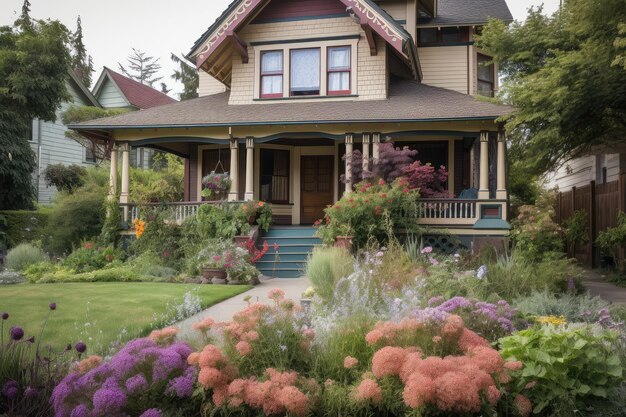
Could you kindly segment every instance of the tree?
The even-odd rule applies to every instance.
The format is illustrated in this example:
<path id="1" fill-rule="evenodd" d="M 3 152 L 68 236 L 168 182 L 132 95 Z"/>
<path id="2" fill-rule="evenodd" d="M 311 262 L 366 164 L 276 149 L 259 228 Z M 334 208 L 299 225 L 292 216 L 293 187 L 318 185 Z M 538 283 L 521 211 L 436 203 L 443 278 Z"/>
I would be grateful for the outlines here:
<path id="1" fill-rule="evenodd" d="M 155 58 L 152 56 L 146 56 L 146 53 L 132 47 L 133 53 L 127 57 L 128 63 L 128 70 L 120 63 L 118 61 L 119 68 L 125 75 L 141 83 L 152 87 L 156 82 L 160 81 L 163 77 L 154 77 L 154 75 L 160 71 L 161 66 L 158 62 L 161 58 Z"/>
<path id="2" fill-rule="evenodd" d="M 0 210 L 20 209 L 32 207 L 35 195 L 31 175 L 36 166 L 34 153 L 28 144 L 33 119 L 38 118 L 50 121 L 55 121 L 56 111 L 60 104 L 69 98 L 66 88 L 67 69 L 70 61 L 68 48 L 69 34 L 67 28 L 57 21 L 35 21 L 28 16 L 29 3 L 25 0 L 22 15 L 13 26 L 0 26 L 0 144 L 0 191 Z"/>
<path id="3" fill-rule="evenodd" d="M 620 61 L 619 24 L 626 21 L 626 9 L 622 0 L 604 0 L 600 6 L 595 0 L 569 0 L 563 4 L 562 9 L 550 17 L 544 16 L 541 9 L 530 9 L 525 23 L 517 22 L 508 27 L 502 21 L 492 20 L 486 25 L 478 39 L 479 46 L 494 56 L 494 60 L 499 62 L 504 78 L 502 100 L 518 108 L 507 120 L 507 128 L 511 133 L 512 140 L 522 149 L 521 159 L 531 173 L 538 174 L 549 171 L 570 159 L 578 157 L 601 147 L 623 142 L 626 135 L 626 72 Z"/>
<path id="4" fill-rule="evenodd" d="M 161 92 L 165 94 L 167 94 L 172 90 L 170 89 L 169 89 L 166 83 L 162 82 L 160 83 L 161 87 Z"/>
<path id="5" fill-rule="evenodd" d="M 77 28 L 71 37 L 72 55 L 71 66 L 86 87 L 91 87 L 92 79 L 92 74 L 94 70 L 92 57 L 87 54 L 83 39 L 82 24 L 81 17 L 77 16 Z"/>
<path id="6" fill-rule="evenodd" d="M 179 94 L 179 99 L 182 101 L 198 97 L 199 75 L 196 68 L 185 60 L 172 53 L 171 54 L 171 60 L 178 65 L 178 69 L 174 69 L 174 74 L 170 77 L 174 80 L 183 84 L 183 92 Z"/>

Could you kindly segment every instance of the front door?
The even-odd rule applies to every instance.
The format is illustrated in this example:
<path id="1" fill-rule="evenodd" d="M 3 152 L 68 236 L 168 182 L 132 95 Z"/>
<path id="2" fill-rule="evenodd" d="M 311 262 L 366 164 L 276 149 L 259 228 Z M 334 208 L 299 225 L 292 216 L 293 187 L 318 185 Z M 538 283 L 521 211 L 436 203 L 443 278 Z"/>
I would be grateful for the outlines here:
<path id="1" fill-rule="evenodd" d="M 324 209 L 329 205 L 333 204 L 334 200 L 333 185 L 333 172 L 334 156 L 302 156 L 301 161 L 301 224 L 311 224 L 324 217 Z"/>

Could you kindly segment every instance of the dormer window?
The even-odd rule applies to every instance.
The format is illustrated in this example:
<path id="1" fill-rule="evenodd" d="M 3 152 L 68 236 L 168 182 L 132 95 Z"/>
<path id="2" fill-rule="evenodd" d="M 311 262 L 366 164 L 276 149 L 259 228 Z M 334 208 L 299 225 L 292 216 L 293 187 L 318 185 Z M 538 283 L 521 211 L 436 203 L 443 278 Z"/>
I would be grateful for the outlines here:
<path id="1" fill-rule="evenodd" d="M 283 96 L 283 51 L 268 51 L 261 54 L 261 92 L 260 96 L 263 98 L 277 98 Z"/>
<path id="2" fill-rule="evenodd" d="M 320 95 L 320 56 L 321 58 L 320 48 L 309 48 L 305 49 L 294 49 L 290 51 L 290 65 L 291 71 L 290 96 L 315 96 Z"/>
<path id="3" fill-rule="evenodd" d="M 343 46 L 339 47 L 328 47 L 328 95 L 343 95 L 350 94 L 351 90 L 351 48 L 348 46 Z"/>

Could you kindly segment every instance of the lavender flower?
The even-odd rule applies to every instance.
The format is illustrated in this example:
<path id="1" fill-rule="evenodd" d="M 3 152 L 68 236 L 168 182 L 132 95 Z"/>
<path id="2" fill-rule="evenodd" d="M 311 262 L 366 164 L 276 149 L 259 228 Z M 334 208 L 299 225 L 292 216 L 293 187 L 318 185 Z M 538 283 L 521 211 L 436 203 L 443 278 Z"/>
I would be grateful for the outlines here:
<path id="1" fill-rule="evenodd" d="M 100 414 L 114 414 L 124 407 L 126 404 L 126 394 L 121 389 L 112 387 L 108 388 L 101 388 L 94 393 L 93 398 L 94 411 L 96 411 Z"/>
<path id="2" fill-rule="evenodd" d="M 194 368 L 188 368 L 188 369 L 183 376 L 177 377 L 171 380 L 168 385 L 165 392 L 166 395 L 172 395 L 181 398 L 186 398 L 191 396 L 193 392 L 194 384 L 196 378 L 196 374 Z"/>
<path id="3" fill-rule="evenodd" d="M 55 302 L 51 302 L 49 305 L 49 309 L 53 311 L 56 310 L 57 306 Z"/>
<path id="4" fill-rule="evenodd" d="M 162 412 L 159 410 L 155 408 L 151 408 L 151 409 L 146 410 L 138 417 L 162 417 Z"/>
<path id="5" fill-rule="evenodd" d="M 7 398 L 8 400 L 12 400 L 16 399 L 19 394 L 20 390 L 19 384 L 18 382 L 13 380 L 8 380 L 3 386 L 1 391 L 2 395 L 3 396 Z"/>
<path id="6" fill-rule="evenodd" d="M 10 315 L 6 312 L 3 312 L 1 318 L 2 316 L 2 320 L 8 320 L 9 316 Z"/>
<path id="7" fill-rule="evenodd" d="M 87 349 L 87 345 L 86 344 L 82 342 L 78 342 L 75 346 L 76 351 L 80 354 L 84 353 Z"/>
<path id="8" fill-rule="evenodd" d="M 90 415 L 90 411 L 86 405 L 82 404 L 81 404 L 77 406 L 71 411 L 70 417 L 89 417 Z"/>
<path id="9" fill-rule="evenodd" d="M 32 399 L 36 398 L 38 394 L 38 390 L 34 388 L 30 387 L 27 387 L 24 391 L 24 397 L 27 399 Z"/>
<path id="10" fill-rule="evenodd" d="M 148 382 L 143 374 L 138 374 L 134 376 L 127 379 L 125 383 L 126 388 L 129 394 L 135 394 L 148 388 Z"/>
<path id="11" fill-rule="evenodd" d="M 12 340 L 17 341 L 21 340 L 22 339 L 24 335 L 24 331 L 21 327 L 15 326 L 10 328 L 10 336 Z"/>

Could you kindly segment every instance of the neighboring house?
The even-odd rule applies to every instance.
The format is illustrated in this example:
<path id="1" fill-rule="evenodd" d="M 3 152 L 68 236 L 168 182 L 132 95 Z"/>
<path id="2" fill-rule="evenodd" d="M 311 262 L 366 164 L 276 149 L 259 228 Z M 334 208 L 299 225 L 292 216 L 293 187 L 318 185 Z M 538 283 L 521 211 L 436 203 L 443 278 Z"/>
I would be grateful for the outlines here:
<path id="1" fill-rule="evenodd" d="M 140 110 L 177 102 L 178 101 L 161 92 L 156 90 L 148 85 L 145 85 L 116 72 L 106 67 L 105 66 L 93 89 L 93 93 L 96 98 L 102 107 L 106 109 L 119 109 Z M 130 163 L 133 166 L 149 169 L 152 165 L 152 158 L 155 153 L 155 149 L 145 148 L 135 148 L 130 156 Z"/>
<path id="2" fill-rule="evenodd" d="M 187 57 L 198 65 L 201 98 L 70 126 L 87 137 L 107 135 L 117 146 L 113 158 L 121 154 L 124 166 L 128 166 L 130 149 L 143 146 L 167 151 L 185 158 L 185 204 L 176 204 L 178 214 L 183 217 L 194 212 L 201 203 L 202 178 L 220 165 L 232 175 L 231 201 L 257 199 L 272 202 L 276 224 L 307 225 L 322 217 L 324 208 L 352 190 L 351 184 L 342 184 L 339 177 L 352 175 L 342 156 L 356 149 L 377 159 L 381 142 L 389 140 L 418 150 L 421 162 L 447 166 L 451 176 L 447 188 L 454 199 L 420 201 L 422 223 L 455 234 L 467 246 L 505 239 L 508 231 L 505 131 L 496 120 L 512 109 L 473 98 L 477 94 L 492 96 L 498 89 L 497 67 L 480 64 L 491 59 L 474 45 L 474 35 L 492 16 L 508 22 L 513 20 L 504 0 L 235 0 L 195 43 Z M 121 199 L 127 218 L 135 212 L 128 198 L 128 177 L 122 180 Z"/>
<path id="3" fill-rule="evenodd" d="M 66 83 L 68 92 L 71 97 L 70 101 L 64 102 L 56 112 L 56 121 L 52 122 L 35 119 L 32 126 L 32 136 L 30 142 L 32 148 L 36 155 L 37 167 L 33 175 L 33 180 L 35 184 L 37 195 L 37 201 L 42 204 L 50 204 L 56 194 L 56 187 L 47 185 L 43 174 L 48 166 L 57 164 L 90 166 L 96 163 L 95 155 L 80 143 L 66 136 L 67 127 L 62 123 L 62 115 L 71 105 L 100 107 L 99 103 L 72 70 L 68 70 L 68 77 Z"/>
<path id="4" fill-rule="evenodd" d="M 578 188 L 589 185 L 590 181 L 595 181 L 596 184 L 602 184 L 617 181 L 621 173 L 626 173 L 626 146 L 616 147 L 617 148 L 605 149 L 602 152 L 571 160 L 563 164 L 557 171 L 549 173 L 546 177 L 546 187 L 550 189 L 558 188 L 561 191 L 570 191 L 574 186 Z"/>

